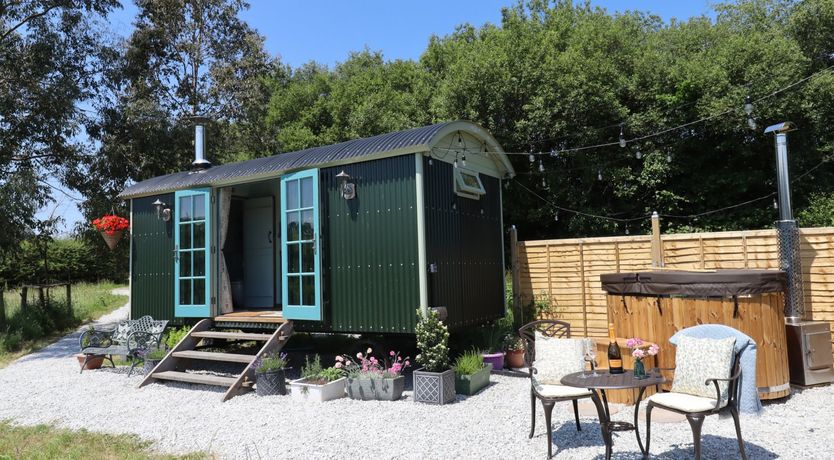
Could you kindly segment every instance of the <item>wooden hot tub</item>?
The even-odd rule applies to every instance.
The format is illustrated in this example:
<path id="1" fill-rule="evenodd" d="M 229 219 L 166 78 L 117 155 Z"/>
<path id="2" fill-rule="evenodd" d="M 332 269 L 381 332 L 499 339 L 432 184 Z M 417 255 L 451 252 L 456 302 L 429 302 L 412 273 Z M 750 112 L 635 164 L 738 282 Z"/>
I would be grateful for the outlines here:
<path id="1" fill-rule="evenodd" d="M 756 381 L 761 399 L 773 399 L 788 396 L 790 392 L 784 313 L 785 272 L 770 270 L 721 270 L 711 272 L 661 271 L 607 274 L 601 275 L 602 288 L 606 291 L 609 320 L 614 323 L 618 337 L 638 337 L 659 344 L 661 349 L 657 357 L 658 367 L 675 367 L 675 347 L 668 341 L 678 330 L 701 324 L 722 324 L 736 329 L 751 337 L 757 344 L 757 370 Z M 671 383 L 672 372 L 666 376 Z"/>

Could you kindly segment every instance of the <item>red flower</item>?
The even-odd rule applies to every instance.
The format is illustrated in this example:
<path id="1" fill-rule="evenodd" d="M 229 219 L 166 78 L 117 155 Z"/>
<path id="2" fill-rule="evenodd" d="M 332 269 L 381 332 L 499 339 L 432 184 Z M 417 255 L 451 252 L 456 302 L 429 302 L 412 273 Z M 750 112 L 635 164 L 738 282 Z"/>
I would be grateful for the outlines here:
<path id="1" fill-rule="evenodd" d="M 129 228 L 129 221 L 125 218 L 115 215 L 105 215 L 105 216 L 95 219 L 90 223 L 99 231 L 111 235 L 112 235 L 119 231 L 123 231 Z"/>

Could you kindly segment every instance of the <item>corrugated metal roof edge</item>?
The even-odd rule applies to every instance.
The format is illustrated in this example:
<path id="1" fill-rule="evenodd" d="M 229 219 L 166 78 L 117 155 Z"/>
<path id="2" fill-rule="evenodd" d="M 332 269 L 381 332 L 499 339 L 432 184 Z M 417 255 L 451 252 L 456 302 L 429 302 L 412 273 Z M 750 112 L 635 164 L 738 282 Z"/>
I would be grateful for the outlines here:
<path id="1" fill-rule="evenodd" d="M 281 153 L 271 156 L 216 166 L 204 171 L 185 171 L 156 177 L 131 185 L 119 194 L 118 198 L 127 199 L 136 198 L 200 186 L 225 186 L 277 177 L 289 172 L 316 167 L 329 167 L 382 158 L 430 151 L 433 145 L 440 139 L 455 131 L 464 131 L 484 139 L 494 152 L 506 174 L 512 176 L 516 174 L 500 145 L 485 128 L 468 121 L 459 120 L 431 125 L 323 146 L 315 147 L 299 151 Z M 278 157 L 285 159 L 286 167 L 274 169 L 266 168 L 260 173 L 233 174 L 240 170 L 242 165 L 261 163 L 267 164 Z M 194 180 L 182 181 L 183 178 L 198 177 L 201 175 L 207 176 L 208 180 Z M 360 143 L 358 151 L 350 152 L 350 147 Z M 415 139 L 409 140 L 407 134 L 415 135 Z M 393 148 L 380 148 L 386 145 Z"/>

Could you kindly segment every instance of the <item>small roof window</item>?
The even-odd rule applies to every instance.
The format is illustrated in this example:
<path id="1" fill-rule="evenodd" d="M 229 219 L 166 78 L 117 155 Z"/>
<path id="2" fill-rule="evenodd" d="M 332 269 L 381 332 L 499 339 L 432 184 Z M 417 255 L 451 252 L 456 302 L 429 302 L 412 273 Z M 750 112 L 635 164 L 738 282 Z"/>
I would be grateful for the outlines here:
<path id="1" fill-rule="evenodd" d="M 486 193 L 478 172 L 460 168 L 454 168 L 454 175 L 455 193 L 460 196 L 472 199 L 480 199 L 480 197 Z"/>

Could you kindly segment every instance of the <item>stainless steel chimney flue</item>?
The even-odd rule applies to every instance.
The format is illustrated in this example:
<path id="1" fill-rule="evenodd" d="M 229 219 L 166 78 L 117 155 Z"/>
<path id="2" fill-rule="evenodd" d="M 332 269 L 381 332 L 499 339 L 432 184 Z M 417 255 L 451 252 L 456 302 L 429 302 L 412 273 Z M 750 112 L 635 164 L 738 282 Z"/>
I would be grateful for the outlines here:
<path id="1" fill-rule="evenodd" d="M 802 276 L 799 232 L 792 214 L 788 160 L 787 133 L 796 130 L 795 125 L 789 121 L 766 127 L 764 133 L 774 133 L 777 173 L 777 187 L 779 214 L 779 219 L 776 224 L 779 252 L 780 269 L 786 273 L 787 283 L 785 315 L 787 323 L 798 323 L 805 317 Z"/>
<path id="2" fill-rule="evenodd" d="M 205 132 L 204 125 L 198 123 L 195 126 L 195 136 L 194 140 L 195 152 L 195 158 L 192 164 L 192 170 L 204 170 L 210 168 L 211 164 L 205 157 Z"/>

